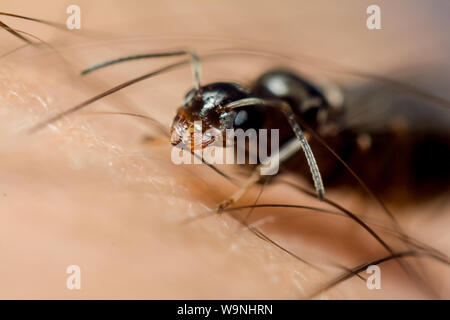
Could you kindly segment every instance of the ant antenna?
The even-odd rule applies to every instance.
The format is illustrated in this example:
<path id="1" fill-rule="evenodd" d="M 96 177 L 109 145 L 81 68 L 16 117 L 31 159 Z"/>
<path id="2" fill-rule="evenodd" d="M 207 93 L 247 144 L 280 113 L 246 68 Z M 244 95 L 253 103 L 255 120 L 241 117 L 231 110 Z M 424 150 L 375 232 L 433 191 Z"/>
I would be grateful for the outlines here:
<path id="1" fill-rule="evenodd" d="M 165 52 L 136 55 L 124 57 L 102 62 L 85 69 L 81 73 L 82 76 L 105 67 L 124 62 L 141 59 L 169 57 L 186 55 L 190 56 L 193 75 L 193 79 L 195 88 L 198 93 L 200 90 L 200 63 L 199 58 L 194 52 L 186 50 L 181 50 L 179 51 Z"/>

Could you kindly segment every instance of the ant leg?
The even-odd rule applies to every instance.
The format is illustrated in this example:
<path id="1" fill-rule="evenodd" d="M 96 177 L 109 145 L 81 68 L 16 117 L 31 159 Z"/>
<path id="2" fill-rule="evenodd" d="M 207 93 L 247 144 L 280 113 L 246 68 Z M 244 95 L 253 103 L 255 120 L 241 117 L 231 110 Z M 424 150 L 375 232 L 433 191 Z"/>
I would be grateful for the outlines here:
<path id="1" fill-rule="evenodd" d="M 249 189 L 260 180 L 261 176 L 260 172 L 260 168 L 258 165 L 252 172 L 250 176 L 238 190 L 229 198 L 219 204 L 217 211 L 219 213 L 223 212 L 224 209 L 237 202 L 242 196 L 246 194 Z"/>
<path id="2" fill-rule="evenodd" d="M 248 106 L 265 106 L 275 108 L 283 112 L 287 119 L 298 140 L 300 143 L 307 160 L 312 176 L 316 192 L 320 200 L 323 200 L 325 191 L 320 173 L 312 151 L 296 119 L 296 116 L 292 110 L 291 106 L 287 103 L 281 100 L 275 100 L 255 98 L 245 98 L 228 104 L 223 107 L 224 110 L 228 110 Z"/>
<path id="3" fill-rule="evenodd" d="M 161 52 L 145 54 L 129 56 L 106 61 L 99 63 L 85 69 L 81 73 L 82 76 L 105 67 L 120 63 L 134 60 L 156 58 L 169 57 L 186 55 L 190 56 L 194 81 L 194 83 L 196 90 L 200 90 L 200 63 L 199 58 L 194 52 L 187 50 L 178 50 L 180 51 Z"/>
<path id="4" fill-rule="evenodd" d="M 302 148 L 302 144 L 296 137 L 285 143 L 279 152 L 275 155 L 271 155 L 264 163 L 257 166 L 252 172 L 250 176 L 232 196 L 228 199 L 219 204 L 218 211 L 220 213 L 226 208 L 235 203 L 255 184 L 260 181 L 262 176 L 261 171 L 262 166 L 266 166 L 266 164 L 270 164 L 278 166 L 280 162 L 282 163 L 298 152 Z M 276 157 L 278 158 L 278 163 L 274 164 L 275 162 L 271 160 Z M 266 167 L 266 170 L 271 171 L 271 167 Z"/>

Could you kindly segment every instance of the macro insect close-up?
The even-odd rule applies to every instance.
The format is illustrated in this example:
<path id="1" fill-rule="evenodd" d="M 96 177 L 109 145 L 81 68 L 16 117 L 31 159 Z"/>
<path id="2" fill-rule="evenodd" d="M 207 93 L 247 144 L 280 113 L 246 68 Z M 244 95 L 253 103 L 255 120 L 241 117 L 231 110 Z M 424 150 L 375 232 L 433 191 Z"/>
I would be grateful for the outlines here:
<path id="1" fill-rule="evenodd" d="M 0 298 L 9 299 L 448 299 L 450 295 L 449 183 L 450 179 L 450 43 L 447 34 L 450 5 L 445 1 L 377 1 L 286 1 L 281 4 L 270 1 L 228 1 L 107 1 L 72 3 L 48 0 L 38 6 L 28 1 L 5 1 L 0 9 L 1 45 L 0 49 L 1 165 L 1 231 Z"/>

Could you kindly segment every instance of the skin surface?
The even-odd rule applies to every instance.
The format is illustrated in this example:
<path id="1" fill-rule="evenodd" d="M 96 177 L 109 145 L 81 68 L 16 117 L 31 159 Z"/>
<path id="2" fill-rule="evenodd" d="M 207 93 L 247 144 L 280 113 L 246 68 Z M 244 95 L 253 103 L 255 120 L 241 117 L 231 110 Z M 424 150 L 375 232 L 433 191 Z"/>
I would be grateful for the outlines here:
<path id="1" fill-rule="evenodd" d="M 405 1 L 390 5 L 382 1 L 383 30 L 369 31 L 365 26 L 367 1 L 345 1 L 337 8 L 324 1 L 305 3 L 295 1 L 283 3 L 229 1 L 225 2 L 193 1 L 182 2 L 107 1 L 81 2 L 82 29 L 89 37 L 80 37 L 77 30 L 68 32 L 10 18 L 0 19 L 14 28 L 29 32 L 49 42 L 58 53 L 45 46 L 23 48 L 1 59 L 0 84 L 0 249 L 0 298 L 60 298 L 64 299 L 93 298 L 254 298 L 297 299 L 307 297 L 343 271 L 339 266 L 351 267 L 387 256 L 388 252 L 362 229 L 347 218 L 304 210 L 259 208 L 252 213 L 251 222 L 280 245 L 324 270 L 319 271 L 255 236 L 227 214 L 215 215 L 216 206 L 234 192 L 235 186 L 204 166 L 176 166 L 170 160 L 171 147 L 168 140 L 157 136 L 150 123 L 126 116 L 93 113 L 100 110 L 134 112 L 154 117 L 168 127 L 184 95 L 193 86 L 188 67 L 136 84 L 32 135 L 26 133 L 27 128 L 116 85 L 176 59 L 128 63 L 81 78 L 78 73 L 86 66 L 111 58 L 138 53 L 189 47 L 201 52 L 233 45 L 274 49 L 294 55 L 304 53 L 380 74 L 405 75 L 412 71 L 414 84 L 429 92 L 446 96 L 442 91 L 448 83 L 448 44 L 439 35 L 443 27 L 432 15 L 440 11 L 418 3 L 422 10 L 413 10 Z M 406 258 L 408 262 L 433 289 L 434 294 L 408 278 L 396 262 L 381 264 L 382 290 L 367 290 L 366 283 L 355 277 L 315 298 L 354 298 L 361 299 L 450 297 L 449 268 L 425 258 Z M 448 200 L 438 197 L 430 202 L 392 208 L 406 233 L 446 253 L 450 252 L 448 225 L 450 218 Z M 267 67 L 287 62 L 241 56 L 207 61 L 203 64 L 203 82 L 227 80 L 249 83 Z M 65 22 L 68 2 L 45 1 L 35 4 L 23 1 L 5 1 L 2 11 Z M 385 226 L 390 224 L 377 205 L 355 196 L 351 191 L 335 189 L 327 193 L 329 198 L 358 214 Z M 283 203 L 328 207 L 285 185 L 269 184 L 257 203 Z M 67 290 L 68 265 L 78 265 L 81 269 L 81 290 Z M 2 53 L 24 44 L 3 30 L 0 35 Z M 393 237 L 376 229 L 397 251 L 407 248 Z M 256 186 L 240 203 L 251 204 L 259 194 Z M 285 178 L 310 188 L 307 182 L 286 174 Z M 211 216 L 186 223 L 186 219 L 206 214 Z M 429 80 L 438 65 L 441 75 Z M 241 179 L 240 170 L 226 170 Z M 142 141 L 148 135 L 155 137 L 150 143 Z M 243 218 L 248 211 L 239 211 L 235 214 Z M 421 44 L 407 39 L 412 34 Z M 442 0 L 442 10 L 449 6 Z"/>

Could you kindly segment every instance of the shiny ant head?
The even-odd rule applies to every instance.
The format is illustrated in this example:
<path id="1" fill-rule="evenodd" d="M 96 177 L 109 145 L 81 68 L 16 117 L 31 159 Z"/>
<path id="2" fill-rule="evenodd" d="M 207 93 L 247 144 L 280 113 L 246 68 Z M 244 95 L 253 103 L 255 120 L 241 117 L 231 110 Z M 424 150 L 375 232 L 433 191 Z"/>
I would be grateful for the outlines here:
<path id="1" fill-rule="evenodd" d="M 244 89 L 235 83 L 217 82 L 201 87 L 200 90 L 193 89 L 188 92 L 185 97 L 185 104 L 177 110 L 177 113 L 171 127 L 171 144 L 176 145 L 181 143 L 192 151 L 196 148 L 204 148 L 213 143 L 216 135 L 210 134 L 212 130 L 225 137 L 226 129 L 231 129 L 235 127 L 236 121 L 242 122 L 242 117 L 237 117 L 239 111 L 227 110 L 224 108 L 228 103 L 249 97 L 249 93 Z M 194 133 L 202 132 L 202 136 L 194 138 Z M 201 120 L 201 128 L 199 123 Z"/>

